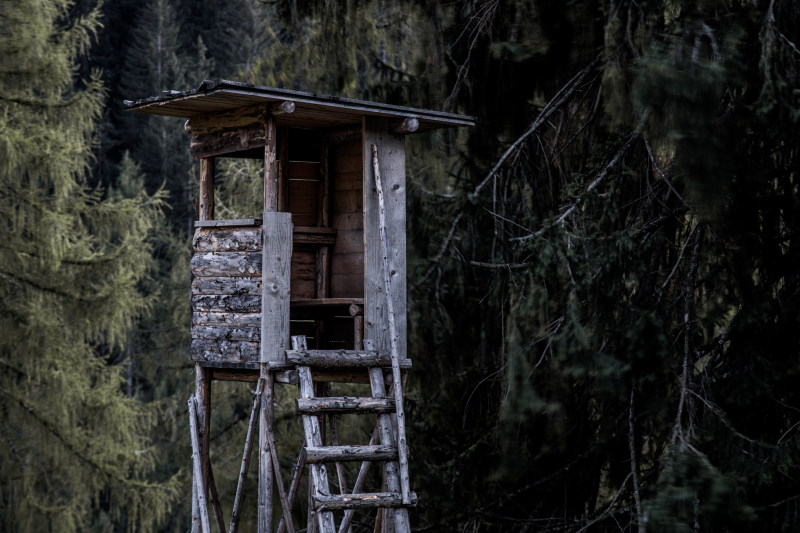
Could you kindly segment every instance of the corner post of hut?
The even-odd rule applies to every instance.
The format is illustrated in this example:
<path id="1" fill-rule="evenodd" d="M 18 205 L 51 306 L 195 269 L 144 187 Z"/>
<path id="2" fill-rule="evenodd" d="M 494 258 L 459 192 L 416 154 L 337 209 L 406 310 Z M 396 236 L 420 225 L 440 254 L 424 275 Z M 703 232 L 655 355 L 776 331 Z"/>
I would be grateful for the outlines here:
<path id="1" fill-rule="evenodd" d="M 210 435 L 211 373 L 211 369 L 205 367 L 197 360 L 195 366 L 195 398 L 197 413 L 197 424 L 200 460 L 202 465 L 203 480 L 209 480 L 210 470 L 210 458 L 209 453 Z M 200 172 L 199 195 L 197 210 L 197 216 L 200 221 L 214 220 L 214 176 L 215 164 L 214 157 L 200 158 Z M 192 533 L 201 533 L 201 512 L 199 503 L 201 500 L 197 482 L 192 482 Z M 208 485 L 206 481 L 204 488 L 203 500 L 208 498 Z"/>
<path id="2" fill-rule="evenodd" d="M 289 335 L 288 325 L 289 309 L 289 276 L 292 242 L 291 214 L 279 211 L 281 184 L 279 178 L 277 159 L 277 134 L 274 117 L 267 106 L 264 112 L 264 209 L 262 219 L 262 301 L 260 361 L 259 366 L 260 376 L 264 383 L 264 391 L 261 402 L 259 424 L 258 533 L 265 533 L 272 530 L 273 468 L 280 466 L 273 464 L 270 438 L 273 430 L 273 419 L 274 377 L 270 363 L 274 366 L 282 361 Z"/>

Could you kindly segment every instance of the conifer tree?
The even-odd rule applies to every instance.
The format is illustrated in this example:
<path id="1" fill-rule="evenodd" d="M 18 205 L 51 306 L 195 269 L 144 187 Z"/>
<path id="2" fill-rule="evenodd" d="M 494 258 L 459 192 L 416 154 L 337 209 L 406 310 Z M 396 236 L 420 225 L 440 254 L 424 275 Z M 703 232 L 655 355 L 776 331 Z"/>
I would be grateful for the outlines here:
<path id="1" fill-rule="evenodd" d="M 126 99 L 137 99 L 159 94 L 166 90 L 182 90 L 199 81 L 188 79 L 195 74 L 193 66 L 199 62 L 208 68 L 202 49 L 198 60 L 191 47 L 181 47 L 181 25 L 170 0 L 152 0 L 138 7 L 131 32 L 131 41 L 124 58 L 125 69 L 121 77 L 121 90 Z M 152 190 L 164 184 L 169 192 L 172 209 L 168 217 L 184 232 L 193 219 L 192 208 L 188 200 L 190 195 L 191 160 L 187 152 L 186 136 L 182 121 L 173 117 L 154 117 L 128 113 L 123 118 L 123 134 L 128 143 L 131 156 L 140 166 L 145 176 L 146 186 Z"/>
<path id="2" fill-rule="evenodd" d="M 136 288 L 147 275 L 152 260 L 145 239 L 162 220 L 162 195 L 147 196 L 143 191 L 104 200 L 102 190 L 86 185 L 93 138 L 104 95 L 99 72 L 84 80 L 76 79 L 76 61 L 86 53 L 99 25 L 97 8 L 79 19 L 69 19 L 69 0 L 8 1 L 0 3 L 0 206 L 0 216 L 4 229 L 0 256 L 0 529 L 19 532 L 112 530 L 149 531 L 160 522 L 176 494 L 174 480 L 148 478 L 157 457 L 149 442 L 155 416 L 151 409 L 124 395 L 119 355 L 134 320 L 148 311 L 152 302 Z"/>

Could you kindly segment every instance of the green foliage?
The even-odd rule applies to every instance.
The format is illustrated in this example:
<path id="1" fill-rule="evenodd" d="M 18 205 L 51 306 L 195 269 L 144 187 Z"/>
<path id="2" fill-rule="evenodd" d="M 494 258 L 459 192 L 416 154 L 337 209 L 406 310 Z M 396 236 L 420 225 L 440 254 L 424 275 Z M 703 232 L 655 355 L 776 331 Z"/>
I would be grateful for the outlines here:
<path id="1" fill-rule="evenodd" d="M 478 127 L 408 137 L 410 348 L 415 362 L 408 397 L 413 487 L 421 496 L 412 524 L 428 530 L 518 531 L 751 530 L 791 531 L 798 519 L 798 315 L 798 102 L 800 19 L 792 1 L 552 1 L 283 2 L 162 0 L 108 2 L 94 60 L 104 67 L 110 99 L 93 162 L 89 155 L 102 95 L 98 77 L 82 64 L 82 84 L 73 84 L 74 58 L 95 31 L 96 10 L 39 0 L 34 16 L 14 1 L 2 5 L 6 19 L 27 29 L 3 40 L 0 151 L 2 214 L 10 230 L 2 259 L 5 344 L 3 390 L 1 437 L 10 445 L 1 451 L 3 520 L 43 520 L 64 509 L 75 449 L 111 473 L 89 479 L 67 514 L 74 525 L 92 515 L 93 529 L 133 527 L 146 490 L 130 495 L 150 467 L 166 503 L 178 481 L 183 498 L 167 517 L 153 515 L 163 530 L 185 531 L 189 513 L 185 400 L 193 384 L 188 357 L 188 230 L 194 181 L 181 122 L 119 115 L 119 101 L 191 87 L 207 76 L 478 115 Z M 212 462 L 228 514 L 250 402 L 248 387 L 215 384 Z M 217 217 L 259 216 L 261 192 L 260 161 L 218 161 Z M 278 398 L 279 441 L 298 445 L 289 396 Z M 60 413 L 104 438 L 117 459 L 101 454 L 68 424 L 54 425 Z M 55 440 L 59 463 L 34 445 L 55 431 L 66 440 Z M 164 225 L 157 198 L 148 197 L 164 183 L 172 194 Z M 88 165 L 108 188 L 108 200 L 85 184 Z M 49 414 L 50 389 L 63 395 L 70 412 Z M 75 385 L 104 391 L 102 399 L 74 400 Z M 46 513 L 33 513 L 33 495 L 51 495 Z M 118 464 L 135 473 L 109 488 Z M 24 76 L 47 73 L 49 84 L 32 85 Z M 148 441 L 154 420 L 162 430 Z M 122 492 L 133 504 L 119 507 Z"/>
<path id="2" fill-rule="evenodd" d="M 127 99 L 142 98 L 178 87 L 182 88 L 198 83 L 189 77 L 199 74 L 205 79 L 204 71 L 212 66 L 207 57 L 203 40 L 199 38 L 190 44 L 198 46 L 196 51 L 188 51 L 181 43 L 181 27 L 170 0 L 152 0 L 137 10 L 130 36 L 131 41 L 124 57 L 124 69 L 121 75 L 120 87 Z M 194 218 L 191 197 L 194 179 L 191 161 L 186 152 L 186 135 L 182 127 L 183 121 L 172 117 L 156 117 L 128 114 L 122 120 L 122 134 L 129 144 L 131 155 L 140 165 L 150 191 L 165 185 L 169 193 L 172 210 L 170 217 L 179 227 L 188 231 Z"/>
<path id="3" fill-rule="evenodd" d="M 0 362 L 5 369 L 0 376 L 0 432 L 5 443 L 0 449 L 2 484 L 0 491 L 0 519 L 8 531 L 83 531 L 104 526 L 130 531 L 152 530 L 163 518 L 176 493 L 174 480 L 150 478 L 157 456 L 148 437 L 155 421 L 153 410 L 122 393 L 122 368 L 113 362 L 121 350 L 136 319 L 151 309 L 152 300 L 138 291 L 138 283 L 147 276 L 150 258 L 145 239 L 162 218 L 163 194 L 149 196 L 140 190 L 103 199 L 101 189 L 89 189 L 84 178 L 90 163 L 94 128 L 100 113 L 103 90 L 97 74 L 83 82 L 74 79 L 76 60 L 85 53 L 98 27 L 97 9 L 78 19 L 69 19 L 70 2 L 44 0 L 34 3 L 4 2 L 0 8 L 2 61 L 0 83 L 0 214 L 7 235 L 0 247 L 0 332 Z"/>

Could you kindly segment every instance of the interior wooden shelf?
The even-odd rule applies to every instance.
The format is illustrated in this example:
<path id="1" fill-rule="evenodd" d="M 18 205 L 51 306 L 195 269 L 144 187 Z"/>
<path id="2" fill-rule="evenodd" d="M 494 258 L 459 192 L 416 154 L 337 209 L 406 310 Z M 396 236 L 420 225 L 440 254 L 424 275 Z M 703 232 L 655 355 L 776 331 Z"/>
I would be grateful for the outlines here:
<path id="1" fill-rule="evenodd" d="M 301 244 L 322 246 L 325 245 L 333 245 L 336 241 L 338 231 L 337 228 L 325 227 L 294 226 L 293 231 L 293 240 L 294 244 L 303 245 Z"/>
<path id="2" fill-rule="evenodd" d="M 363 298 L 326 298 L 324 299 L 303 299 L 291 300 L 291 319 L 298 320 L 317 319 L 326 316 L 343 316 L 350 317 L 363 314 Z"/>
<path id="3" fill-rule="evenodd" d="M 363 298 L 326 298 L 322 299 L 295 299 L 291 300 L 291 307 L 323 307 L 328 306 L 359 305 L 363 305 Z"/>

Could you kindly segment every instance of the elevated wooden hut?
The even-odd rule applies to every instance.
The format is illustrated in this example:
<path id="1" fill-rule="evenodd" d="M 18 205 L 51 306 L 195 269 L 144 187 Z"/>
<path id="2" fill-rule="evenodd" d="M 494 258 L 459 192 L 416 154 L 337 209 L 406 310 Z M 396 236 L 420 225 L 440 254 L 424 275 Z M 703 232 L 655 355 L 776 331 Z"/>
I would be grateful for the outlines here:
<path id="1" fill-rule="evenodd" d="M 212 380 L 256 381 L 256 394 L 229 531 L 236 531 L 254 433 L 258 425 L 258 533 L 273 531 L 273 491 L 277 489 L 281 515 L 278 531 L 293 531 L 292 506 L 305 465 L 309 465 L 309 531 L 334 532 L 351 530 L 354 511 L 375 508 L 370 516 L 382 531 L 409 532 L 407 508 L 417 501 L 409 482 L 402 387 L 411 362 L 406 349 L 406 219 L 405 134 L 445 127 L 474 125 L 472 117 L 223 81 L 204 81 L 197 89 L 124 102 L 128 111 L 185 118 L 192 156 L 200 160 L 200 182 L 192 261 L 192 337 L 190 353 L 196 368 L 196 393 L 189 402 L 194 452 L 193 532 L 209 533 L 209 502 L 219 529 L 225 528 L 209 460 L 210 390 Z M 217 157 L 259 158 L 264 160 L 263 211 L 258 219 L 218 220 L 214 217 L 214 170 Z M 275 383 L 299 384 L 298 413 L 303 419 L 305 445 L 298 458 L 292 481 L 285 487 L 278 464 L 278 446 L 272 432 L 273 390 Z M 369 445 L 339 445 L 333 424 L 325 442 L 326 421 L 335 415 L 369 413 L 376 418 L 376 428 Z M 330 382 L 368 382 L 370 393 L 362 397 L 327 396 Z M 382 488 L 365 493 L 366 471 L 375 460 L 383 463 Z M 351 485 L 344 479 L 341 462 L 362 461 L 359 473 Z M 330 490 L 327 464 L 335 464 L 339 491 Z"/>

